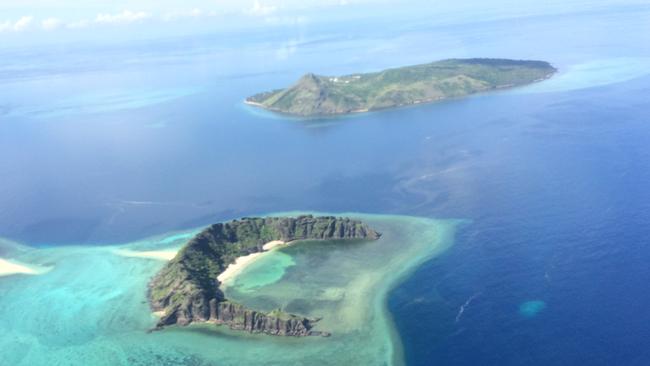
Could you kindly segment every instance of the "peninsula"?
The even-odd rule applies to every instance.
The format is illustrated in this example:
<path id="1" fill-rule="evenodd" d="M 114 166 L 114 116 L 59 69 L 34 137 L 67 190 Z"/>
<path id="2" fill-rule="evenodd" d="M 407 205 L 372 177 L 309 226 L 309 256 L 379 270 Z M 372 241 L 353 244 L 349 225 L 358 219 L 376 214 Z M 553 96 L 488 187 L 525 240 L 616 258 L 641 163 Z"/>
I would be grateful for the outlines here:
<path id="1" fill-rule="evenodd" d="M 379 72 L 354 74 L 343 76 L 321 76 L 310 73 L 305 75 L 290 87 L 257 94 L 245 99 L 247 104 L 282 113 L 305 117 L 350 114 L 423 103 L 429 103 L 451 98 L 458 98 L 481 92 L 516 87 L 543 80 L 553 75 L 557 71 L 549 62 L 520 60 L 476 58 L 472 59 L 452 59 L 419 65 L 384 70 Z"/>
<path id="2" fill-rule="evenodd" d="M 323 332 L 317 332 L 310 330 L 318 320 L 284 312 L 280 309 L 269 312 L 256 311 L 226 299 L 220 287 L 221 283 L 220 278 L 230 265 L 236 263 L 238 258 L 261 252 L 271 244 L 304 240 L 356 241 L 378 239 L 381 235 L 361 221 L 330 216 L 315 217 L 311 215 L 294 217 L 245 218 L 225 223 L 214 224 L 193 237 L 179 252 L 149 283 L 149 298 L 152 309 L 161 315 L 157 328 L 173 324 L 184 325 L 200 322 L 208 322 L 227 325 L 232 329 L 273 335 L 294 336 L 327 335 Z"/>

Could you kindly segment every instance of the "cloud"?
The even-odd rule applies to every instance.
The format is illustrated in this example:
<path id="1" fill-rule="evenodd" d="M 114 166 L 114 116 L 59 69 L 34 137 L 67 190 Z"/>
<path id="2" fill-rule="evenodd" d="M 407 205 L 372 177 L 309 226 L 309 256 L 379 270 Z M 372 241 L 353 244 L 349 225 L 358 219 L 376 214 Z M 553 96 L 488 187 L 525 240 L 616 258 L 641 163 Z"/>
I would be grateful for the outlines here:
<path id="1" fill-rule="evenodd" d="M 150 18 L 151 14 L 142 11 L 138 12 L 134 12 L 129 10 L 124 10 L 123 12 L 114 14 L 98 14 L 96 17 L 94 22 L 98 24 L 125 24 L 137 22 Z"/>
<path id="2" fill-rule="evenodd" d="M 15 21 L 7 21 L 0 23 L 0 32 L 21 32 L 27 30 L 31 25 L 34 19 L 32 16 L 24 16 Z"/>
<path id="3" fill-rule="evenodd" d="M 255 1 L 252 7 L 248 12 L 249 14 L 257 16 L 267 16 L 277 11 L 277 7 L 273 5 L 266 5 L 259 2 L 261 1 L 256 0 Z"/>
<path id="4" fill-rule="evenodd" d="M 162 21 L 171 21 L 184 18 L 193 18 L 210 17 L 218 15 L 215 11 L 206 12 L 199 8 L 195 8 L 185 11 L 180 11 L 170 12 L 161 16 Z"/>
<path id="5" fill-rule="evenodd" d="M 67 23 L 65 26 L 66 28 L 71 29 L 80 29 L 87 28 L 90 24 L 91 23 L 87 20 L 79 20 L 81 21 L 76 21 Z"/>
<path id="6" fill-rule="evenodd" d="M 195 8 L 188 13 L 190 17 L 199 17 L 203 15 L 203 11 L 201 9 Z"/>
<path id="7" fill-rule="evenodd" d="M 75 30 L 90 28 L 94 26 L 116 26 L 142 22 L 151 20 L 164 21 L 168 21 L 180 19 L 194 19 L 215 17 L 220 14 L 215 11 L 208 11 L 198 8 L 188 8 L 190 9 L 155 15 L 149 12 L 141 11 L 125 10 L 121 12 L 113 13 L 99 13 L 93 17 L 78 19 L 64 19 L 56 17 L 45 17 L 37 19 L 32 16 L 23 16 L 16 20 L 8 20 L 0 21 L 0 33 L 16 33 L 25 31 L 31 28 L 43 31 L 54 31 L 62 29 Z M 272 7 L 265 7 L 258 4 L 257 12 L 270 12 Z"/>
<path id="8" fill-rule="evenodd" d="M 189 6 L 185 8 L 167 8 L 161 7 L 156 10 L 140 9 L 126 9 L 119 12 L 101 12 L 86 13 L 86 17 L 74 18 L 79 12 L 69 12 L 65 15 L 56 14 L 45 14 L 41 17 L 23 16 L 19 18 L 0 20 L 0 33 L 17 33 L 27 31 L 58 31 L 91 29 L 95 27 L 115 27 L 137 23 L 181 21 L 196 21 L 219 17 L 257 17 L 267 25 L 272 26 L 293 26 L 307 23 L 311 20 L 303 15 L 292 15 L 295 11 L 308 9 L 317 2 L 322 6 L 342 6 L 363 1 L 377 1 L 375 0 L 247 0 L 243 1 L 225 0 L 209 0 L 215 1 L 224 6 L 217 10 L 212 6 L 207 5 L 203 8 Z"/>
<path id="9" fill-rule="evenodd" d="M 121 25 L 141 22 L 153 18 L 152 14 L 142 11 L 137 11 L 125 10 L 121 12 L 112 14 L 108 13 L 98 13 L 94 19 L 84 19 L 65 23 L 65 27 L 69 29 L 83 29 L 95 25 Z"/>
<path id="10" fill-rule="evenodd" d="M 264 18 L 264 22 L 269 25 L 274 26 L 295 26 L 304 25 L 310 22 L 310 18 L 303 16 L 272 16 Z"/>
<path id="11" fill-rule="evenodd" d="M 283 43 L 280 48 L 277 49 L 275 53 L 276 59 L 281 60 L 285 60 L 287 59 L 297 52 L 298 48 L 299 41 L 295 39 L 293 39 Z"/>
<path id="12" fill-rule="evenodd" d="M 24 16 L 19 19 L 19 20 L 15 22 L 13 29 L 14 31 L 18 32 L 26 30 L 30 26 L 33 21 L 33 17 L 31 16 Z"/>
<path id="13" fill-rule="evenodd" d="M 59 28 L 64 25 L 63 21 L 57 18 L 47 18 L 41 22 L 41 26 L 43 30 L 49 31 L 54 30 Z"/>

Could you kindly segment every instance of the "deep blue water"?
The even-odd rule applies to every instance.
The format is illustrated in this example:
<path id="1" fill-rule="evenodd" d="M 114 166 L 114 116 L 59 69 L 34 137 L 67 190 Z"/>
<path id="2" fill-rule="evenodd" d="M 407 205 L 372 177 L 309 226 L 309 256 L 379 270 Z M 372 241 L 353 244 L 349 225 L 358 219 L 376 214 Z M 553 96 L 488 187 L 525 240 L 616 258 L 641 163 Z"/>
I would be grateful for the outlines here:
<path id="1" fill-rule="evenodd" d="M 361 24 L 285 30 L 264 34 L 214 35 L 98 47 L 85 45 L 1 51 L 0 78 L 0 236 L 36 245 L 114 243 L 244 215 L 287 210 L 354 211 L 472 219 L 450 251 L 424 266 L 391 297 L 389 304 L 403 340 L 409 365 L 471 365 L 646 365 L 650 363 L 649 249 L 650 187 L 650 7 L 615 5 L 556 16 L 544 15 L 480 22 L 468 18 L 444 26 L 424 17 L 410 23 L 371 20 Z M 309 71 L 325 74 L 349 73 L 455 57 L 473 56 L 542 59 L 554 63 L 562 72 L 546 86 L 482 95 L 462 100 L 337 119 L 303 121 L 281 117 L 242 106 L 241 99 L 258 91 L 283 86 Z"/>
<path id="2" fill-rule="evenodd" d="M 649 295 L 645 288 L 650 278 L 650 270 L 647 265 L 650 230 L 648 223 L 650 199 L 645 189 L 650 183 L 650 140 L 647 87 L 650 78 L 642 78 L 629 83 L 575 92 L 567 99 L 535 114 L 533 122 L 513 128 L 513 121 L 502 121 L 490 127 L 490 138 L 501 138 L 501 152 L 491 152 L 493 167 L 472 183 L 477 184 L 475 221 L 448 253 L 422 269 L 400 289 L 396 290 L 390 304 L 403 335 L 410 361 L 414 364 L 468 365 L 473 364 L 525 365 L 645 365 L 650 362 Z M 519 313 L 520 305 L 528 301 L 543 301 L 547 306 L 536 315 L 528 317 Z M 472 299 L 458 318 L 460 306 Z M 415 293 L 425 294 L 413 299 Z"/>

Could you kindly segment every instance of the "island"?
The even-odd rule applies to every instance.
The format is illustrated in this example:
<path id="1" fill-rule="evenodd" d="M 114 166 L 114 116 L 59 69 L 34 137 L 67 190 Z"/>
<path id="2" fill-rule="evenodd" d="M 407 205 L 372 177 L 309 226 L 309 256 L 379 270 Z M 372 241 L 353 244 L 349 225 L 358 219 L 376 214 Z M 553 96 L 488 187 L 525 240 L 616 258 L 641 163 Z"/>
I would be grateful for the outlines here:
<path id="1" fill-rule="evenodd" d="M 150 282 L 148 296 L 152 309 L 160 315 L 157 329 L 173 324 L 184 325 L 208 322 L 227 325 L 229 329 L 283 336 L 295 336 L 330 335 L 326 332 L 316 332 L 311 329 L 318 319 L 287 313 L 279 309 L 268 312 L 257 311 L 226 299 L 220 287 L 220 276 L 240 258 L 264 251 L 269 248 L 268 244 L 288 243 L 298 241 L 324 240 L 340 242 L 376 240 L 382 235 L 358 220 L 329 216 L 302 215 L 297 217 L 244 218 L 225 223 L 217 223 L 203 230 L 189 241 L 179 252 Z"/>
<path id="2" fill-rule="evenodd" d="M 244 103 L 273 111 L 296 116 L 306 117 L 339 115 L 434 102 L 492 90 L 516 87 L 547 79 L 557 71 L 552 65 L 543 61 L 474 58 L 472 59 L 451 59 L 418 65 L 384 70 L 379 72 L 354 74 L 342 76 L 322 76 L 311 73 L 305 75 L 290 87 L 257 94 L 247 98 Z"/>

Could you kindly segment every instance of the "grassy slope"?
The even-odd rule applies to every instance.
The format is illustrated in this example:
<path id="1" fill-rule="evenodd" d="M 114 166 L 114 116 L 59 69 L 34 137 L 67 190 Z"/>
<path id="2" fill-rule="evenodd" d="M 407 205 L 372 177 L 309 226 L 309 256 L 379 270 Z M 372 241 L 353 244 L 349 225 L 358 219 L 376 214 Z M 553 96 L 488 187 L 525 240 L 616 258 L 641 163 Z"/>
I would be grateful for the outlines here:
<path id="1" fill-rule="evenodd" d="M 385 70 L 380 72 L 363 74 L 355 74 L 338 77 L 331 77 L 308 74 L 304 76 L 294 85 L 286 89 L 263 93 L 250 97 L 247 101 L 256 103 L 273 110 L 298 115 L 317 115 L 340 114 L 434 101 L 439 99 L 459 97 L 488 90 L 518 86 L 531 83 L 550 76 L 556 71 L 550 64 L 540 61 L 524 61 L 493 59 L 452 59 L 425 64 Z"/>

